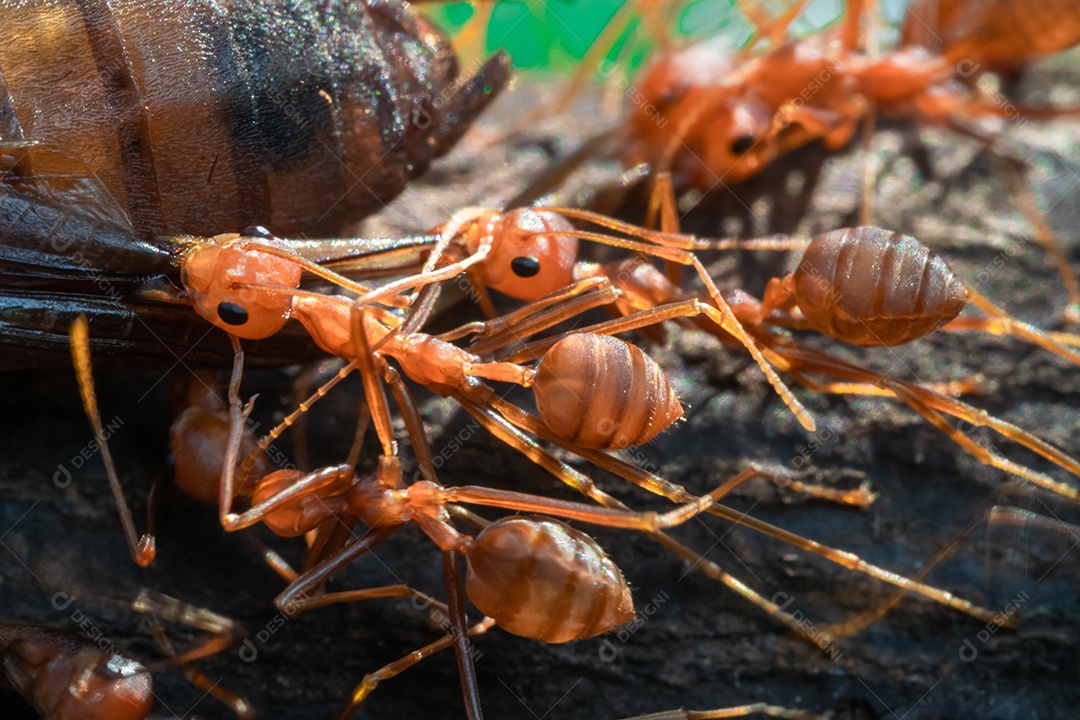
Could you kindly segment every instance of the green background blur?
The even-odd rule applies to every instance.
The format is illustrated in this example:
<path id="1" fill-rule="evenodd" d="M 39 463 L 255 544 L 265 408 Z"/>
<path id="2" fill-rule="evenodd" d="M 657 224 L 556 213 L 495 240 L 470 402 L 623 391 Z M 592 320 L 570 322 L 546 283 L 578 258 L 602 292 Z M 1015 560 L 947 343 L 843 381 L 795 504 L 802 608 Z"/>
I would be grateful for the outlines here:
<path id="1" fill-rule="evenodd" d="M 583 56 L 619 8 L 625 4 L 624 0 L 506 0 L 495 4 L 487 34 L 484 52 L 505 47 L 510 53 L 518 69 L 561 72 L 571 69 Z M 677 36 L 717 36 L 720 42 L 737 48 L 746 38 L 749 30 L 735 6 L 735 0 L 692 0 L 684 2 L 672 30 Z M 792 27 L 793 32 L 799 34 L 819 28 L 836 20 L 842 11 L 843 0 L 813 0 Z M 645 33 L 639 30 L 640 18 L 635 17 L 612 47 L 608 58 L 615 59 L 629 41 L 623 60 L 632 68 L 640 64 L 649 51 Z M 475 10 L 468 2 L 447 4 L 430 10 L 429 14 L 441 25 L 452 33 L 457 32 L 472 16 Z M 883 4 L 885 17 L 893 21 L 898 20 L 902 7 L 902 0 L 886 0 Z M 775 14 L 790 5 L 790 0 L 767 0 L 762 4 Z M 679 0 L 666 0 L 673 5 L 679 5 Z"/>

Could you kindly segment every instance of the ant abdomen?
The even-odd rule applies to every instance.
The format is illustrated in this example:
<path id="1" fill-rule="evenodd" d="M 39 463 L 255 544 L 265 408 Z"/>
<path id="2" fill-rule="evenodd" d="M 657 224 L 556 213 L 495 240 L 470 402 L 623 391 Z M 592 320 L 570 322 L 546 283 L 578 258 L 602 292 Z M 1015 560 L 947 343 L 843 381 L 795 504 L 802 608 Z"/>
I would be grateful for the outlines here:
<path id="1" fill-rule="evenodd" d="M 511 517 L 496 522 L 484 529 L 469 546 L 466 586 L 468 596 L 475 606 L 508 632 L 549 643 L 560 643 L 591 637 L 610 630 L 632 620 L 634 615 L 631 593 L 619 569 L 592 537 L 558 522 L 539 518 Z"/>
<path id="2" fill-rule="evenodd" d="M 226 457 L 229 438 L 230 422 L 224 407 L 213 391 L 206 391 L 200 402 L 190 405 L 176 418 L 170 429 L 170 450 L 173 457 L 174 483 L 187 494 L 206 504 L 215 504 L 219 501 L 222 458 Z M 254 462 L 251 473 L 255 477 L 261 477 L 271 471 L 264 454 L 259 453 Z M 242 435 L 240 454 L 245 457 L 257 449 L 257 442 L 249 431 Z M 200 383 L 192 386 L 193 391 L 205 390 L 205 386 Z"/>
<path id="3" fill-rule="evenodd" d="M 600 449 L 619 449 L 648 442 L 682 416 L 682 407 L 665 374 L 655 361 L 635 346 L 609 336 L 592 334 L 573 334 L 562 339 L 546 353 L 538 368 L 533 384 L 538 412 L 547 427 L 562 438 L 585 447 Z"/>
<path id="4" fill-rule="evenodd" d="M 793 279 L 796 302 L 809 323 L 819 331 L 850 344 L 865 346 L 894 346 L 922 337 L 955 318 L 967 303 L 968 293 L 964 285 L 941 258 L 913 237 L 874 227 L 859 227 L 833 231 L 817 236 L 807 249 Z"/>

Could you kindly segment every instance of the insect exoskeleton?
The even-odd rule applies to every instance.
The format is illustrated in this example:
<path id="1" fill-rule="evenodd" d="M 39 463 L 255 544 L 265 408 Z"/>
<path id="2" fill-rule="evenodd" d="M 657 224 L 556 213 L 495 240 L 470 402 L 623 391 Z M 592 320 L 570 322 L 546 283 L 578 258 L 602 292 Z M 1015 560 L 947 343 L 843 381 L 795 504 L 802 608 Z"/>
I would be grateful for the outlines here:
<path id="1" fill-rule="evenodd" d="M 222 234 L 202 242 L 187 252 L 182 267 L 182 279 L 196 312 L 214 324 L 220 324 L 233 334 L 246 339 L 258 339 L 270 336 L 281 329 L 289 319 L 293 301 L 290 295 L 254 291 L 250 286 L 299 287 L 303 268 L 292 260 L 263 253 L 255 253 L 243 244 L 244 235 Z M 250 287 L 237 287 L 242 283 Z M 269 245 L 273 240 L 264 240 Z"/>
<path id="2" fill-rule="evenodd" d="M 634 612 L 630 590 L 616 565 L 590 536 L 558 522 L 539 518 L 513 517 L 498 521 L 484 529 L 468 548 L 466 587 L 468 596 L 480 611 L 494 619 L 499 626 L 512 633 L 550 643 L 559 643 L 591 637 L 633 620 Z"/>
<path id="3" fill-rule="evenodd" d="M 682 407 L 664 372 L 655 361 L 637 347 L 611 336 L 592 334 L 572 334 L 561 340 L 546 353 L 538 368 L 533 384 L 538 412 L 546 425 L 560 436 L 585 447 L 601 449 L 619 449 L 648 442 L 682 416 Z"/>
<path id="4" fill-rule="evenodd" d="M 955 318 L 965 306 L 969 295 L 966 287 L 954 274 L 942 258 L 911 236 L 874 227 L 858 227 L 828 232 L 816 237 L 807 250 L 793 277 L 796 302 L 809 323 L 817 330 L 848 343 L 863 346 L 894 346 L 922 337 Z"/>
<path id="5" fill-rule="evenodd" d="M 473 78 L 463 78 L 449 41 L 427 20 L 399 1 L 165 0 L 151 4 L 137 0 L 48 0 L 0 5 L 0 148 L 15 161 L 7 175 L 17 190 L 37 193 L 47 202 L 72 207 L 80 217 L 110 218 L 142 239 L 183 234 L 209 236 L 227 229 L 263 223 L 286 235 L 330 236 L 380 207 L 450 147 L 509 79 L 509 64 L 502 53 L 478 68 Z"/>
<path id="6" fill-rule="evenodd" d="M 574 278 L 574 269 L 577 259 L 579 243 L 573 234 L 574 226 L 566 217 L 554 212 L 523 208 L 504 213 L 492 214 L 476 223 L 470 230 L 465 240 L 465 248 L 469 254 L 475 253 L 485 235 L 498 238 L 484 262 L 477 266 L 476 273 L 484 285 L 518 299 L 535 300 L 570 285 Z"/>
<path id="7" fill-rule="evenodd" d="M 143 665 L 118 653 L 104 651 L 91 641 L 73 634 L 49 628 L 4 622 L 0 628 L 0 642 L 3 646 L 3 665 L 7 680 L 42 716 L 51 720 L 144 720 L 151 710 L 154 701 L 151 673 Z"/>

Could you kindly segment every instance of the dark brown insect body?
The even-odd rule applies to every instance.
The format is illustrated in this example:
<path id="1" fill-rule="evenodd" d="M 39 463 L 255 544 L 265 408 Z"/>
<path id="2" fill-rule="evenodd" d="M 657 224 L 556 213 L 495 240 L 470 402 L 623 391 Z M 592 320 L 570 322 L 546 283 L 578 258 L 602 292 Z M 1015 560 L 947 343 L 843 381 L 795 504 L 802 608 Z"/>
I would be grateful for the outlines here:
<path id="1" fill-rule="evenodd" d="M 284 236 L 329 237 L 383 205 L 456 141 L 509 76 L 505 58 L 497 55 L 468 80 L 461 78 L 449 42 L 431 25 L 394 0 L 303 2 L 252 0 L 145 3 L 132 0 L 38 0 L 0 6 L 0 285 L 128 299 L 147 277 L 178 276 L 177 253 L 184 235 L 210 235 L 261 224 Z"/>

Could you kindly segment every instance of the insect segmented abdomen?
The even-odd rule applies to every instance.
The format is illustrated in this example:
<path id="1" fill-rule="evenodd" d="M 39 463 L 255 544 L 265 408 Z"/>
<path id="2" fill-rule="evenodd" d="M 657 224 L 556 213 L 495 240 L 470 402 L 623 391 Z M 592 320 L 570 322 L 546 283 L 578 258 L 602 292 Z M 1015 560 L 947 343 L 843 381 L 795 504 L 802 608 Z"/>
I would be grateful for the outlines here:
<path id="1" fill-rule="evenodd" d="M 559 436 L 586 447 L 602 449 L 623 448 L 648 442 L 682 415 L 682 408 L 663 370 L 647 355 L 635 346 L 609 336 L 590 334 L 574 334 L 562 339 L 546 353 L 538 369 L 534 382 L 537 409 L 545 424 Z"/>
<path id="2" fill-rule="evenodd" d="M 957 316 L 967 302 L 967 290 L 942 259 L 913 237 L 873 227 L 859 227 L 829 232 L 815 237 L 794 275 L 797 304 L 809 323 L 823 333 L 852 344 L 867 346 L 888 346 L 901 344 L 925 335 Z"/>
<path id="3" fill-rule="evenodd" d="M 7 93 L 0 92 L 0 122 L 19 129 L 23 145 L 2 150 L 18 162 L 3 181 L 41 193 L 84 211 L 114 218 L 143 238 L 163 233 L 212 235 L 257 223 L 282 234 L 330 235 L 382 205 L 446 149 L 506 79 L 505 63 L 498 59 L 481 69 L 483 83 L 459 83 L 457 64 L 444 37 L 395 0 L 300 2 L 265 0 L 139 2 L 135 0 L 38 0 L 0 8 L 0 70 Z"/>
<path id="4" fill-rule="evenodd" d="M 508 632 L 550 643 L 559 643 L 591 637 L 619 626 L 634 618 L 634 611 L 630 591 L 618 568 L 590 536 L 554 521 L 534 518 L 514 517 L 493 523 L 480 533 L 469 548 L 466 586 L 469 597 L 479 610 L 492 618 Z"/>

